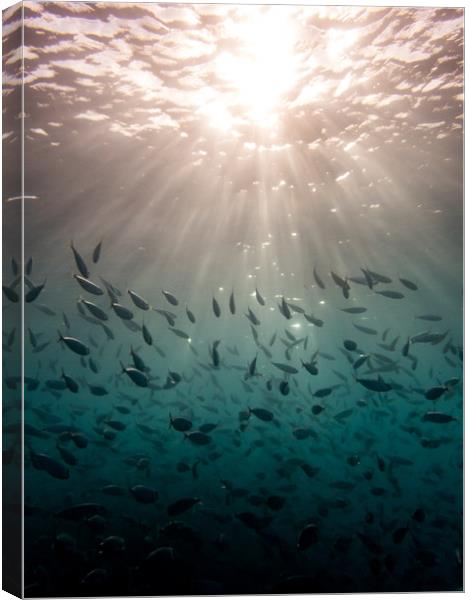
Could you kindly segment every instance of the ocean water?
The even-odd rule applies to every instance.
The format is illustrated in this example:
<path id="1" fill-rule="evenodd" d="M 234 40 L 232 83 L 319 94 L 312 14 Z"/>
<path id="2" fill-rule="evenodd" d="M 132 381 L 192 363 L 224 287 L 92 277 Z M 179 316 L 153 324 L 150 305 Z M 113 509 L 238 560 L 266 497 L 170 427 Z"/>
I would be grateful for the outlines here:
<path id="1" fill-rule="evenodd" d="M 132 4 L 24 2 L 24 116 L 25 199 L 21 201 L 17 167 L 21 135 L 21 9 L 3 12 L 4 76 L 4 310 L 4 471 L 17 485 L 21 454 L 20 274 L 24 261 L 24 370 L 24 580 L 26 597 L 57 596 L 429 591 L 462 590 L 463 364 L 462 310 L 463 122 L 463 11 L 459 9 Z M 14 531 L 20 513 L 18 485 L 4 489 L 5 516 Z M 24 254 L 17 240 L 24 203 Z"/>

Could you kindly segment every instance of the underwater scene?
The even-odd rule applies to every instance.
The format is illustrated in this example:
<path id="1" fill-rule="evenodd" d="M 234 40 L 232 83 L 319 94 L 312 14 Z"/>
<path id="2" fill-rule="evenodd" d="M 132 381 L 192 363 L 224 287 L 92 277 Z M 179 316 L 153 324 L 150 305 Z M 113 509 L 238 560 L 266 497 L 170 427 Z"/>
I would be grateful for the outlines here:
<path id="1" fill-rule="evenodd" d="M 3 462 L 6 475 L 24 465 L 24 596 L 37 597 L 447 591 L 463 590 L 463 9 L 74 2 L 26 2 L 3 12 L 4 173 L 3 356 Z M 4 489 L 4 520 L 13 523 L 21 514 L 19 488 Z M 13 175 L 22 138 L 19 123 L 24 124 L 24 190 Z M 24 337 L 24 447 L 22 451 L 21 360 L 22 333 Z M 24 206 L 24 250 L 18 247 Z M 24 109 L 18 91 L 24 82 Z M 19 319 L 24 301 L 24 330 Z"/>

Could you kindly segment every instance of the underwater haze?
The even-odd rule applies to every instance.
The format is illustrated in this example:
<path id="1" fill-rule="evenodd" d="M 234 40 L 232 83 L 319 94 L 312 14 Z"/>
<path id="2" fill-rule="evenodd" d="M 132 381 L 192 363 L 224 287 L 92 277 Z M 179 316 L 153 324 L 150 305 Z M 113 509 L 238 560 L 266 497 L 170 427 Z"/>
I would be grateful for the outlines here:
<path id="1" fill-rule="evenodd" d="M 68 596 L 352 592 L 451 591 L 463 589 L 463 334 L 462 329 L 463 229 L 463 8 L 424 8 L 24 2 L 24 78 L 21 74 L 21 7 L 3 13 L 4 172 L 13 171 L 20 141 L 18 90 L 24 80 L 25 187 L 22 201 L 13 175 L 4 177 L 3 220 L 13 225 L 4 232 L 4 462 L 7 472 L 21 465 L 21 367 L 16 361 L 22 336 L 12 317 L 22 301 L 22 256 L 14 247 L 24 201 L 25 384 L 24 391 L 25 597 Z M 18 497 L 3 500 L 12 517 L 18 514 Z"/>

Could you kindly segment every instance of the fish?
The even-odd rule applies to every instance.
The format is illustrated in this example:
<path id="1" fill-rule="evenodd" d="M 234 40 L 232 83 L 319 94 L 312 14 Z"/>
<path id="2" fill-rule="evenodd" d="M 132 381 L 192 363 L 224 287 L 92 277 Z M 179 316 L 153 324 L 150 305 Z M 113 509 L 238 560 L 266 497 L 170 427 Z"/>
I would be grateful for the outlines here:
<path id="1" fill-rule="evenodd" d="M 45 383 L 48 388 L 55 390 L 64 390 L 66 387 L 66 383 L 64 382 L 65 381 L 48 379 Z"/>
<path id="2" fill-rule="evenodd" d="M 200 431 L 195 430 L 188 433 L 184 433 L 185 438 L 189 440 L 192 444 L 200 446 L 206 445 L 210 444 L 212 440 L 210 436 Z"/>
<path id="3" fill-rule="evenodd" d="M 121 319 L 128 321 L 133 319 L 134 315 L 132 311 L 120 304 L 116 302 L 112 302 L 111 307 L 117 316 Z"/>
<path id="4" fill-rule="evenodd" d="M 128 293 L 134 305 L 138 308 L 145 311 L 149 310 L 150 306 L 150 304 L 143 298 L 135 292 L 131 290 L 128 290 Z"/>
<path id="5" fill-rule="evenodd" d="M 86 301 L 88 300 L 81 299 L 81 302 L 94 317 L 102 321 L 107 321 L 109 318 L 102 308 L 92 302 Z"/>
<path id="6" fill-rule="evenodd" d="M 36 286 L 35 286 L 28 291 L 25 295 L 25 302 L 30 303 L 35 301 L 39 296 L 44 288 L 46 284 L 46 280 L 43 284 Z"/>
<path id="7" fill-rule="evenodd" d="M 4 293 L 8 300 L 9 300 L 14 303 L 18 303 L 19 301 L 19 296 L 17 292 L 9 286 L 3 285 L 2 288 Z"/>
<path id="8" fill-rule="evenodd" d="M 295 312 L 299 314 L 303 314 L 305 313 L 305 309 L 297 305 L 292 303 L 288 303 L 288 307 L 294 312 Z"/>
<path id="9" fill-rule="evenodd" d="M 407 288 L 413 291 L 414 291 L 418 290 L 418 286 L 415 283 L 408 279 L 403 278 L 399 278 L 399 281 Z"/>
<path id="10" fill-rule="evenodd" d="M 126 424 L 121 421 L 114 419 L 107 419 L 102 422 L 106 425 L 117 431 L 123 431 L 127 428 Z"/>
<path id="11" fill-rule="evenodd" d="M 192 338 L 187 333 L 181 330 L 174 328 L 169 327 L 169 330 L 177 336 L 183 339 L 189 340 Z"/>
<path id="12" fill-rule="evenodd" d="M 153 340 L 152 335 L 145 324 L 146 323 L 142 323 L 142 337 L 144 338 L 144 342 L 148 345 L 146 346 L 150 346 L 153 344 Z"/>
<path id="13" fill-rule="evenodd" d="M 344 348 L 349 351 L 352 352 L 356 351 L 357 349 L 357 343 L 351 340 L 344 340 L 343 343 Z"/>
<path id="14" fill-rule="evenodd" d="M 272 412 L 266 409 L 262 408 L 248 408 L 248 413 L 249 415 L 253 415 L 258 419 L 265 422 L 269 422 L 273 420 L 274 416 Z"/>
<path id="15" fill-rule="evenodd" d="M 162 289 L 162 293 L 167 301 L 172 305 L 174 306 L 178 306 L 179 302 L 177 298 L 170 292 L 163 290 Z"/>
<path id="16" fill-rule="evenodd" d="M 359 358 L 353 363 L 353 367 L 356 371 L 358 369 L 369 360 L 369 355 L 365 354 L 363 354 L 359 356 Z"/>
<path id="17" fill-rule="evenodd" d="M 305 313 L 304 316 L 307 321 L 313 324 L 318 327 L 322 327 L 324 325 L 324 321 L 313 316 L 314 315 L 309 315 Z"/>
<path id="18" fill-rule="evenodd" d="M 221 311 L 220 306 L 216 299 L 213 296 L 212 301 L 212 306 L 214 314 L 217 318 L 220 318 L 221 314 Z"/>
<path id="19" fill-rule="evenodd" d="M 352 314 L 359 314 L 363 313 L 367 311 L 367 308 L 363 307 L 350 307 L 346 308 L 340 309 L 341 310 L 344 312 Z"/>
<path id="20" fill-rule="evenodd" d="M 31 460 L 33 467 L 37 470 L 44 471 L 56 479 L 65 480 L 70 477 L 70 471 L 64 464 L 44 453 L 37 453 L 30 449 Z"/>
<path id="21" fill-rule="evenodd" d="M 92 258 L 94 264 L 97 264 L 100 258 L 102 246 L 102 241 L 100 241 L 96 246 L 93 251 Z M 88 276 L 83 275 L 86 277 Z"/>
<path id="22" fill-rule="evenodd" d="M 426 518 L 426 514 L 424 510 L 420 508 L 419 508 L 417 509 L 416 509 L 412 516 L 413 520 L 419 523 L 423 523 L 424 522 Z"/>
<path id="23" fill-rule="evenodd" d="M 257 354 L 254 359 L 250 362 L 247 373 L 246 372 L 245 379 L 255 376 L 256 372 Z"/>
<path id="24" fill-rule="evenodd" d="M 421 315 L 414 317 L 417 319 L 434 322 L 437 322 L 442 320 L 442 317 L 437 315 L 429 314 L 423 314 L 425 315 Z"/>
<path id="25" fill-rule="evenodd" d="M 61 457 L 64 462 L 65 463 L 70 466 L 75 466 L 78 464 L 78 460 L 76 456 L 70 451 L 66 448 L 62 446 L 59 444 L 57 444 L 56 447 Z"/>
<path id="26" fill-rule="evenodd" d="M 194 324 L 196 321 L 196 319 L 192 311 L 187 307 L 186 308 L 186 313 L 188 318 L 190 322 Z"/>
<path id="27" fill-rule="evenodd" d="M 89 347 L 81 341 L 79 339 L 67 336 L 63 337 L 61 333 L 62 332 L 58 331 L 59 338 L 58 342 L 63 342 L 71 351 L 81 356 L 87 356 L 90 352 Z"/>
<path id="28" fill-rule="evenodd" d="M 391 299 L 403 299 L 405 295 L 400 292 L 395 291 L 391 290 L 383 290 L 379 291 L 376 291 L 375 293 Z"/>
<path id="29" fill-rule="evenodd" d="M 427 422 L 439 424 L 445 424 L 456 421 L 457 419 L 450 415 L 441 412 L 435 411 L 428 411 L 423 415 L 422 420 L 423 422 Z"/>
<path id="30" fill-rule="evenodd" d="M 170 427 L 177 431 L 182 432 L 190 431 L 192 428 L 192 422 L 189 420 L 181 417 L 173 418 L 170 412 L 169 416 L 170 422 Z"/>
<path id="31" fill-rule="evenodd" d="M 31 345 L 34 347 L 38 346 L 37 345 L 37 339 L 36 337 L 30 328 L 28 328 L 28 332 Z M 14 342 L 9 340 L 9 342 L 7 345 L 9 346 Z M 13 330 L 13 332 L 15 331 L 17 330 Z"/>
<path id="32" fill-rule="evenodd" d="M 375 329 L 353 323 L 353 325 L 355 328 L 363 333 L 370 335 L 377 335 L 377 330 Z"/>
<path id="33" fill-rule="evenodd" d="M 213 430 L 217 428 L 217 424 L 213 423 L 205 423 L 199 427 L 199 431 L 203 432 L 204 433 L 209 433 L 213 431 Z M 213 457 L 210 455 L 209 457 L 212 459 Z"/>
<path id="34" fill-rule="evenodd" d="M 356 378 L 356 381 L 368 390 L 381 393 L 391 391 L 394 387 L 387 383 L 379 376 L 377 380 L 366 379 L 362 378 Z"/>
<path id="35" fill-rule="evenodd" d="M 220 364 L 220 359 L 219 354 L 217 349 L 220 343 L 220 340 L 216 340 L 213 344 L 210 352 L 212 360 L 213 366 L 216 368 L 218 368 Z"/>
<path id="36" fill-rule="evenodd" d="M 158 309 L 155 308 L 154 311 L 161 315 L 166 319 L 169 326 L 174 327 L 177 316 L 176 314 L 166 311 Z"/>
<path id="37" fill-rule="evenodd" d="M 159 493 L 153 488 L 148 486 L 139 484 L 134 486 L 130 488 L 130 492 L 136 501 L 142 504 L 152 504 L 157 501 L 159 497 Z"/>
<path id="38" fill-rule="evenodd" d="M 279 304 L 278 306 L 280 311 L 283 316 L 287 319 L 291 319 L 292 317 L 289 307 L 284 297 L 282 297 L 280 306 Z"/>
<path id="39" fill-rule="evenodd" d="M 95 283 L 88 279 L 82 276 L 74 274 L 74 278 L 85 291 L 94 295 L 100 296 L 104 294 L 103 290 Z"/>
<path id="40" fill-rule="evenodd" d="M 11 264 L 12 272 L 14 276 L 18 275 L 19 271 L 19 269 L 17 261 L 12 256 L 11 260 Z"/>
<path id="41" fill-rule="evenodd" d="M 101 276 L 100 277 L 101 281 L 105 287 L 108 294 L 112 302 L 117 301 L 118 298 L 122 296 L 122 293 L 120 289 L 119 289 Z"/>
<path id="42" fill-rule="evenodd" d="M 332 278 L 336 285 L 340 287 L 342 290 L 343 295 L 347 300 L 349 297 L 349 293 L 350 287 L 347 281 L 347 279 L 343 279 L 335 273 L 332 270 L 330 273 Z"/>
<path id="43" fill-rule="evenodd" d="M 303 462 L 302 461 L 299 465 L 299 466 L 307 477 L 311 478 L 315 478 L 318 474 L 320 470 L 321 469 L 317 467 L 313 467 L 307 463 Z"/>
<path id="44" fill-rule="evenodd" d="M 236 308 L 235 301 L 234 292 L 232 289 L 229 300 L 229 309 L 231 314 L 234 315 L 236 312 Z"/>
<path id="45" fill-rule="evenodd" d="M 69 329 L 71 328 L 71 325 L 69 320 L 66 314 L 63 312 L 62 314 L 63 318 L 63 322 L 66 328 Z"/>
<path id="46" fill-rule="evenodd" d="M 108 394 L 108 391 L 102 386 L 98 385 L 94 385 L 88 384 L 88 388 L 89 388 L 91 394 L 97 396 L 103 396 Z"/>
<path id="47" fill-rule="evenodd" d="M 257 326 L 260 325 L 260 321 L 259 320 L 250 308 L 248 308 L 248 314 L 245 315 L 250 321 L 253 325 Z"/>
<path id="48" fill-rule="evenodd" d="M 120 362 L 122 371 L 121 372 L 126 374 L 133 383 L 139 387 L 148 387 L 149 382 L 149 378 L 144 372 L 140 371 L 134 367 L 130 366 L 126 367 Z"/>
<path id="49" fill-rule="evenodd" d="M 167 514 L 171 517 L 177 516 L 189 510 L 195 506 L 195 505 L 200 503 L 200 499 L 195 497 L 188 497 L 186 498 L 182 498 L 168 505 L 167 510 Z"/>
<path id="50" fill-rule="evenodd" d="M 333 355 L 324 352 L 320 352 L 319 350 L 318 355 L 320 357 L 330 361 L 334 361 L 335 359 Z"/>
<path id="51" fill-rule="evenodd" d="M 298 369 L 289 365 L 282 363 L 273 362 L 270 364 L 272 364 L 277 368 L 282 371 L 289 374 L 296 374 L 298 373 Z"/>
<path id="52" fill-rule="evenodd" d="M 77 382 L 71 377 L 65 374 L 64 370 L 62 368 L 62 378 L 63 378 L 66 385 L 67 389 L 73 393 L 77 393 L 79 390 L 79 386 Z"/>
<path id="53" fill-rule="evenodd" d="M 408 533 L 409 532 L 409 528 L 407 525 L 406 527 L 402 527 L 395 530 L 392 537 L 394 544 L 400 544 L 404 539 Z"/>
<path id="54" fill-rule="evenodd" d="M 373 279 L 376 283 L 383 283 L 387 284 L 392 283 L 392 281 L 389 277 L 370 270 L 371 269 L 367 269 L 369 274 Z"/>
<path id="55" fill-rule="evenodd" d="M 78 270 L 80 274 L 83 278 L 88 279 L 90 274 L 90 273 L 84 260 L 79 253 L 75 248 L 73 244 L 73 242 L 71 242 L 71 249 L 73 253 L 76 265 Z"/>
<path id="56" fill-rule="evenodd" d="M 315 391 L 313 395 L 314 397 L 319 398 L 323 398 L 330 395 L 332 393 L 333 389 L 332 387 L 325 387 L 327 388 L 322 388 Z"/>
<path id="57" fill-rule="evenodd" d="M 326 289 L 326 287 L 323 281 L 320 277 L 314 266 L 313 272 L 313 276 L 316 283 L 320 289 Z"/>
<path id="58" fill-rule="evenodd" d="M 317 361 L 312 361 L 309 363 L 302 361 L 302 366 L 312 375 L 318 375 L 318 368 L 316 362 Z"/>
<path id="59" fill-rule="evenodd" d="M 256 287 L 255 293 L 256 299 L 258 303 L 262 306 L 265 306 L 265 301 L 261 294 L 259 292 L 257 288 Z"/>
<path id="60" fill-rule="evenodd" d="M 46 348 L 49 346 L 50 342 L 48 341 L 49 342 L 45 342 L 34 347 L 33 352 L 34 353 L 36 354 L 41 352 Z"/>
<path id="61" fill-rule="evenodd" d="M 298 551 L 305 551 L 318 542 L 319 538 L 318 525 L 311 523 L 309 523 L 301 530 L 298 536 L 296 546 Z"/>
<path id="62" fill-rule="evenodd" d="M 341 422 L 348 418 L 354 414 L 354 409 L 350 408 L 339 412 L 340 413 L 336 413 L 333 417 L 336 421 Z"/>
<path id="63" fill-rule="evenodd" d="M 309 438 L 310 437 L 314 437 L 313 434 L 312 430 L 311 430 L 307 428 L 297 428 L 292 431 L 294 437 L 299 440 L 304 440 Z"/>
<path id="64" fill-rule="evenodd" d="M 448 387 L 440 385 L 441 386 L 436 386 L 429 389 L 425 392 L 425 395 L 426 399 L 434 401 L 437 400 L 444 394 L 448 391 Z"/>
<path id="65" fill-rule="evenodd" d="M 368 287 L 368 288 L 372 290 L 374 286 L 377 282 L 374 279 L 370 272 L 366 269 L 361 269 L 364 275 L 365 281 Z"/>
<path id="66" fill-rule="evenodd" d="M 409 353 L 411 342 L 410 338 L 408 338 L 405 344 L 402 349 L 402 354 L 405 358 L 406 357 L 410 354 Z"/>
<path id="67" fill-rule="evenodd" d="M 108 510 L 102 505 L 97 503 L 88 502 L 80 504 L 75 504 L 58 511 L 53 515 L 57 518 L 75 522 L 83 521 L 96 515 L 99 515 L 103 516 L 107 514 Z"/>

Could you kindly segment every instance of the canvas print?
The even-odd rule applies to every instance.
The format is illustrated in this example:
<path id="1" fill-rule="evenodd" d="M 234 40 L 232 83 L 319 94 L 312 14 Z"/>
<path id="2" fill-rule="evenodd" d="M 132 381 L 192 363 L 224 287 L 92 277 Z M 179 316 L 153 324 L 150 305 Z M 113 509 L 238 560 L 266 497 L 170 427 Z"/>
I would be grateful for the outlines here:
<path id="1" fill-rule="evenodd" d="M 462 267 L 463 209 L 463 8 L 441 8 L 26 1 L 3 12 L 3 336 L 4 588 L 27 597 L 202 595 L 288 593 L 459 591 L 463 589 L 463 397 Z"/>

